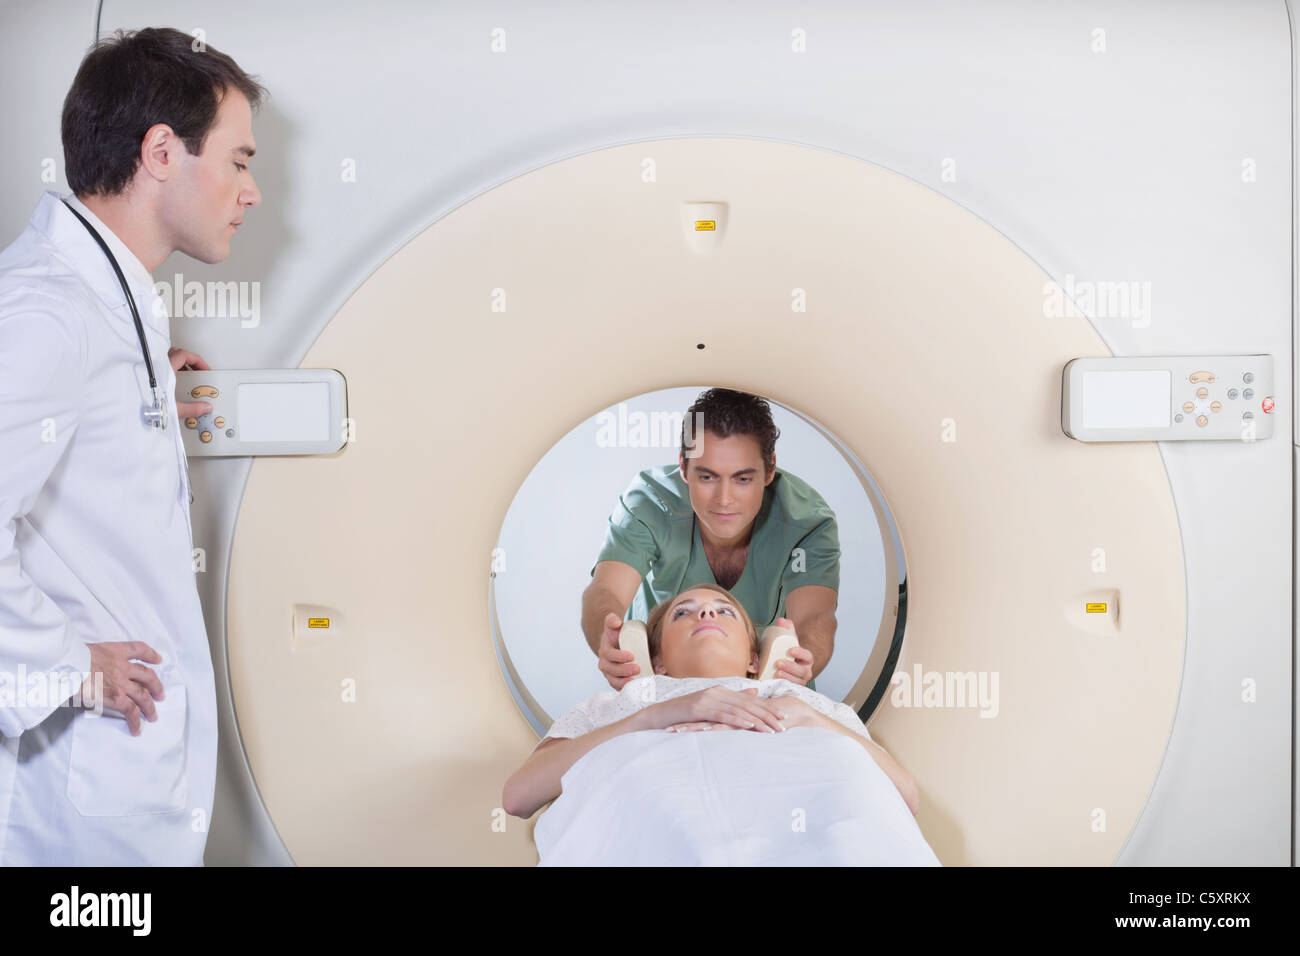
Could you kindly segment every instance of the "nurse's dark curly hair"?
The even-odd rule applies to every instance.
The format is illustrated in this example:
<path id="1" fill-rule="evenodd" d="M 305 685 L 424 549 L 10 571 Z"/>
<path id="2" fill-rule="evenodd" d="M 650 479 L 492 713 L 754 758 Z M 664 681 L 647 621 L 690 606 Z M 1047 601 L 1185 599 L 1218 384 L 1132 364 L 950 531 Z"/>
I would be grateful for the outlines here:
<path id="1" fill-rule="evenodd" d="M 66 175 L 71 192 L 79 196 L 94 195 L 115 196 L 123 192 L 136 174 L 145 133 L 156 124 L 169 125 L 191 155 L 199 156 L 206 136 L 214 124 L 222 97 L 233 88 L 245 96 L 253 110 L 258 109 L 267 91 L 237 65 L 234 60 L 193 36 L 171 28 L 149 28 L 136 31 L 119 31 L 97 43 L 83 59 L 64 102 L 61 123 Z"/>
<path id="2" fill-rule="evenodd" d="M 758 443 L 762 458 L 769 474 L 774 467 L 776 441 L 780 434 L 773 420 L 769 403 L 756 395 L 724 388 L 711 388 L 700 394 L 687 411 L 683 424 L 681 443 L 681 455 L 685 458 L 693 442 L 694 424 L 701 422 L 705 431 L 720 438 L 726 438 L 735 435 L 751 435 Z"/>

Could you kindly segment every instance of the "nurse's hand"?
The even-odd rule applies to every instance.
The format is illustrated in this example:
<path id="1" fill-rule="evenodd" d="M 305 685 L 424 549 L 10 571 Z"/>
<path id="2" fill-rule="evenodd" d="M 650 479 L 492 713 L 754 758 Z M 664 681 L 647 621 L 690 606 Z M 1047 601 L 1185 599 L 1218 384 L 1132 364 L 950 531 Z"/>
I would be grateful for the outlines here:
<path id="1" fill-rule="evenodd" d="M 87 644 L 91 657 L 91 672 L 83 684 L 81 692 L 83 709 L 96 709 L 100 706 L 119 712 L 128 723 L 132 735 L 139 735 L 141 727 L 141 712 L 150 722 L 157 719 L 154 699 L 162 700 L 164 696 L 162 684 L 154 670 L 135 662 L 139 660 L 157 664 L 163 660 L 153 648 L 143 642 L 104 642 Z M 95 693 L 96 674 L 102 675 L 102 698 Z"/>
<path id="2" fill-rule="evenodd" d="M 811 651 L 802 647 L 797 646 L 792 648 L 787 652 L 787 656 L 778 661 L 775 668 L 775 678 L 782 678 L 801 686 L 806 686 L 813 676 L 813 656 Z M 794 622 L 787 618 L 780 618 L 774 623 L 794 630 Z"/>
<path id="3" fill-rule="evenodd" d="M 201 356 L 177 347 L 172 347 L 168 354 L 170 363 L 174 371 L 189 370 L 210 370 L 210 366 Z M 212 405 L 207 402 L 182 402 L 177 400 L 177 410 L 179 418 L 197 417 L 212 411 Z"/>
<path id="4" fill-rule="evenodd" d="M 608 613 L 605 618 L 598 656 L 599 669 L 613 688 L 619 690 L 630 681 L 640 675 L 638 666 L 634 662 L 635 655 L 630 651 L 619 649 L 618 642 L 623 620 L 613 613 Z"/>

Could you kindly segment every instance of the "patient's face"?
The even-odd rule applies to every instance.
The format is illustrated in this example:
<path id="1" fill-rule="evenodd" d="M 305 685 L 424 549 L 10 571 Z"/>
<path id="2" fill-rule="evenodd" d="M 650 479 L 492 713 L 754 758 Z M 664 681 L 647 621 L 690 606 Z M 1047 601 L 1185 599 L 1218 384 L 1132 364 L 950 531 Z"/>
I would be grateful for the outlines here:
<path id="1" fill-rule="evenodd" d="M 677 596 L 664 617 L 658 655 L 653 662 L 656 673 L 674 677 L 705 677 L 752 676 L 757 673 L 758 657 L 753 651 L 749 636 L 739 609 L 723 595 L 708 589 L 692 589 Z"/>
<path id="2" fill-rule="evenodd" d="M 743 543 L 762 505 L 764 489 L 776 473 L 767 474 L 757 439 L 749 435 L 733 435 L 723 438 L 705 430 L 696 437 L 700 454 L 694 458 L 679 458 L 682 475 L 688 486 L 692 506 L 701 525 L 710 532 L 714 543 Z"/>

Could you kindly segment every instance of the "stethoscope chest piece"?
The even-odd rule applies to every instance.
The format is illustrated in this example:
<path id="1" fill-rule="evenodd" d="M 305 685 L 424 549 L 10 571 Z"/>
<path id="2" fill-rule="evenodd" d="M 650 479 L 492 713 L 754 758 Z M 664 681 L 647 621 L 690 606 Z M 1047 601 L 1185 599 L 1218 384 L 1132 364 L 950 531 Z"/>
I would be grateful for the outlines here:
<path id="1" fill-rule="evenodd" d="M 143 410 L 143 418 L 146 424 L 153 427 L 165 430 L 168 424 L 168 416 L 165 403 L 161 402 L 156 389 L 154 389 L 154 403 L 152 407 L 146 406 Z"/>

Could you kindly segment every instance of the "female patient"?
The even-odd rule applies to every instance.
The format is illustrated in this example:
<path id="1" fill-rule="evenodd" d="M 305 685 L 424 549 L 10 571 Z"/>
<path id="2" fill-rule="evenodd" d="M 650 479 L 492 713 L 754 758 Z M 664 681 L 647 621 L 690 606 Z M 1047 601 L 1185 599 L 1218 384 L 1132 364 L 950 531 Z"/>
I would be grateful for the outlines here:
<path id="1" fill-rule="evenodd" d="M 724 588 L 702 583 L 655 607 L 646 623 L 655 678 L 632 681 L 621 690 L 598 693 L 556 721 L 545 738 L 505 785 L 502 805 L 510 814 L 526 818 L 562 794 L 561 779 L 603 744 L 626 740 L 624 760 L 641 759 L 644 744 L 655 746 L 670 740 L 662 734 L 738 731 L 743 734 L 781 735 L 794 728 L 820 728 L 853 741 L 879 766 L 913 815 L 919 807 L 915 781 L 890 755 L 873 742 L 852 708 L 785 680 L 755 682 L 759 658 L 758 634 L 743 608 Z M 825 737 L 791 735 L 789 747 L 750 748 L 740 762 L 752 767 L 756 759 L 776 759 L 778 764 L 764 767 L 765 779 L 790 783 L 789 775 L 812 776 L 814 784 L 833 775 L 834 765 L 861 763 Z M 908 822 L 891 824 L 895 831 L 916 827 L 901 805 L 896 807 Z M 661 735 L 635 741 L 626 736 L 648 731 Z M 608 758 L 619 750 L 608 747 L 599 752 Z M 702 762 L 698 752 L 689 760 Z"/>

